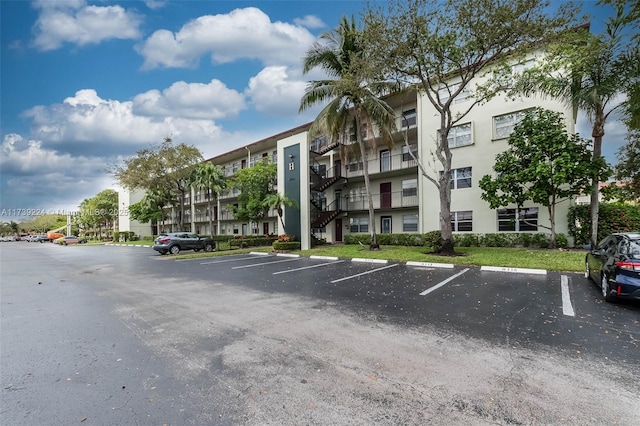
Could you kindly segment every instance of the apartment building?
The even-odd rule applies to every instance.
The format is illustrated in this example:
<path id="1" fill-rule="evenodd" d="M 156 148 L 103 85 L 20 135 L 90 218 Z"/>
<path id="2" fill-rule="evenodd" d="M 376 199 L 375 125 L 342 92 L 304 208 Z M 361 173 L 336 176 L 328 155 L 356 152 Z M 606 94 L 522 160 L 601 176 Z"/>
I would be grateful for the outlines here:
<path id="1" fill-rule="evenodd" d="M 439 115 L 426 97 L 413 91 L 389 96 L 386 100 L 396 113 L 397 132 L 391 145 L 382 142 L 374 127 L 367 122 L 360 131 L 369 148 L 366 159 L 361 158 L 353 129 L 336 141 L 321 137 L 310 139 L 308 134 L 309 124 L 297 127 L 207 160 L 221 166 L 226 176 L 231 177 L 239 170 L 266 159 L 278 164 L 278 191 L 296 202 L 297 206 L 284 208 L 284 218 L 288 233 L 300 241 L 303 249 L 310 247 L 317 241 L 342 242 L 346 234 L 357 233 L 368 234 L 374 225 L 377 233 L 422 233 L 439 229 L 439 195 L 436 186 L 422 176 L 414 156 L 435 179 L 443 168 L 433 156 L 440 122 Z M 449 142 L 452 154 L 451 205 L 453 230 L 457 233 L 548 232 L 549 219 L 546 207 L 527 203 L 520 211 L 514 206 L 493 210 L 482 198 L 478 182 L 485 174 L 492 174 L 495 156 L 507 148 L 508 136 L 525 111 L 536 106 L 563 112 L 568 132 L 574 133 L 574 114 L 571 108 L 556 100 L 533 97 L 514 100 L 501 96 L 474 108 L 450 131 Z M 257 235 L 282 233 L 276 211 L 271 211 L 262 223 L 243 223 L 234 219 L 229 207 L 237 203 L 238 191 L 231 190 L 220 195 L 209 210 L 209 195 L 206 191 L 193 189 L 185 202 L 185 230 L 202 234 L 227 235 Z M 365 160 L 368 166 L 375 216 L 375 224 L 369 223 L 368 206 L 363 171 Z M 557 206 L 556 231 L 567 234 L 567 214 L 570 203 L 566 202 Z M 472 99 L 464 91 L 453 103 L 454 113 L 466 111 Z M 172 229 L 172 221 L 160 225 L 165 230 Z M 209 226 L 210 216 L 213 220 L 213 228 Z"/>

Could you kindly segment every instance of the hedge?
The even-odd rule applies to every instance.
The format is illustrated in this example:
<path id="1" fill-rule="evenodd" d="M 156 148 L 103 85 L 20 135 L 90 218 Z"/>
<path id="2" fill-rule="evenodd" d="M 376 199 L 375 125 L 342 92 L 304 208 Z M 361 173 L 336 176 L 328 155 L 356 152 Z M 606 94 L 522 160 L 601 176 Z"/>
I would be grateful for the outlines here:
<path id="1" fill-rule="evenodd" d="M 299 250 L 300 250 L 301 246 L 301 242 L 284 242 L 274 241 L 272 245 L 274 250 L 280 251 Z"/>
<path id="2" fill-rule="evenodd" d="M 640 206 L 635 206 L 618 203 L 599 203 L 598 236 L 597 240 L 600 241 L 609 234 L 619 232 L 635 232 L 640 231 Z M 591 227 L 590 212 L 591 212 L 590 205 L 577 205 L 571 207 L 568 214 L 569 228 L 569 233 L 575 240 L 576 245 L 590 244 Z"/>
<path id="3" fill-rule="evenodd" d="M 482 234 L 464 233 L 464 234 L 453 234 L 454 245 L 460 247 L 528 247 L 547 248 L 551 246 L 550 234 L 542 233 L 496 233 Z M 414 246 L 425 246 L 431 248 L 432 251 L 437 252 L 442 248 L 442 240 L 440 231 L 432 231 L 425 234 L 376 234 L 377 240 L 379 245 Z M 344 237 L 345 244 L 357 244 L 370 245 L 370 235 L 366 234 L 349 234 Z M 563 248 L 568 246 L 567 237 L 561 233 L 556 235 L 556 247 Z"/>

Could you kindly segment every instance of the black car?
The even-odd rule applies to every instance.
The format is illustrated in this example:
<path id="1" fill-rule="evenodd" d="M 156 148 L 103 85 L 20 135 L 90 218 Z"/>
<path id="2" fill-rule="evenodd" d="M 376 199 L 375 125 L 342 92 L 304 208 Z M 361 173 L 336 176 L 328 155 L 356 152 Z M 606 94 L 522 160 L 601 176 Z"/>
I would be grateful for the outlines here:
<path id="1" fill-rule="evenodd" d="M 213 251 L 215 246 L 214 241 L 210 238 L 201 237 L 194 233 L 180 232 L 174 233 L 162 233 L 154 242 L 153 249 L 163 255 L 168 253 L 177 254 L 183 250 L 191 250 L 198 251 L 203 250 L 207 252 Z"/>
<path id="2" fill-rule="evenodd" d="M 591 250 L 585 257 L 585 277 L 591 279 L 600 284 L 603 297 L 607 301 L 612 301 L 618 298 L 640 300 L 640 232 L 636 233 L 618 233 L 612 234 L 603 239 L 596 248 Z"/>

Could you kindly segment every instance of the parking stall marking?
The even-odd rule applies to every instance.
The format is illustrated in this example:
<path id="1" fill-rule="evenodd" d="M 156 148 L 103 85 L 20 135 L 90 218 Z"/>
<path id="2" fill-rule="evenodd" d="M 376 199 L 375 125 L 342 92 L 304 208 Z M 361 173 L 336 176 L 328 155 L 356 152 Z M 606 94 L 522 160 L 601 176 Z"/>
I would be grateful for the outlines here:
<path id="1" fill-rule="evenodd" d="M 297 258 L 291 258 L 289 259 L 281 260 L 268 262 L 264 262 L 255 264 L 246 265 L 233 267 L 232 269 L 236 269 L 249 268 L 258 266 L 271 264 L 285 262 L 300 260 Z"/>
<path id="2" fill-rule="evenodd" d="M 393 264 L 387 266 L 375 269 L 365 272 L 345 277 L 331 281 L 331 283 L 335 283 L 339 282 L 358 277 L 364 275 L 369 274 L 386 269 L 393 267 L 398 266 L 398 264 Z"/>
<path id="3" fill-rule="evenodd" d="M 571 302 L 568 284 L 568 277 L 565 275 L 561 275 L 561 287 L 562 297 L 563 315 L 570 316 L 574 317 L 575 313 Z"/>
<path id="4" fill-rule="evenodd" d="M 481 271 L 505 272 L 514 273 L 524 273 L 542 275 L 546 275 L 548 270 L 538 269 L 521 268 L 505 267 L 482 266 Z"/>
<path id="5" fill-rule="evenodd" d="M 406 262 L 407 267 L 408 266 L 420 267 L 437 268 L 442 268 L 453 269 L 455 265 L 451 264 L 437 263 L 425 262 L 410 261 Z"/>
<path id="6" fill-rule="evenodd" d="M 254 257 L 240 257 L 242 258 L 237 258 L 220 260 L 204 262 L 199 263 L 202 265 L 207 264 L 223 263 L 226 262 L 231 262 L 240 260 L 257 259 Z"/>
<path id="7" fill-rule="evenodd" d="M 308 266 L 293 269 L 274 272 L 273 275 L 281 274 L 303 270 L 307 269 L 314 268 L 331 265 L 344 262 L 344 260 L 340 260 L 340 261 L 326 263 Z"/>
<path id="8" fill-rule="evenodd" d="M 470 268 L 465 268 L 465 269 L 458 273 L 446 279 L 434 286 L 420 293 L 421 296 L 424 296 L 436 290 L 445 285 L 449 282 L 469 271 Z"/>

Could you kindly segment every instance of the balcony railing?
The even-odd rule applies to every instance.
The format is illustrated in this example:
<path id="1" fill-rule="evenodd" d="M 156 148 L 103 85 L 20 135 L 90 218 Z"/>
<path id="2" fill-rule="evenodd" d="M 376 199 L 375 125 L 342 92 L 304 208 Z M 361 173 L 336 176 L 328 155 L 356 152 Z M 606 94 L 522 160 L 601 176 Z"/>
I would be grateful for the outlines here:
<path id="1" fill-rule="evenodd" d="M 417 167 L 417 162 L 407 153 L 405 154 L 396 154 L 367 160 L 369 175 L 383 173 Z M 356 161 L 345 165 L 342 173 L 342 177 L 351 178 L 349 177 L 363 176 L 363 161 Z"/>
<path id="2" fill-rule="evenodd" d="M 417 193 L 412 195 L 404 191 L 397 191 L 399 192 L 394 192 L 378 194 L 372 194 L 372 198 L 374 209 L 378 210 L 383 209 L 388 209 L 414 207 L 418 207 L 418 197 Z M 347 196 L 343 203 L 343 210 L 351 211 L 368 210 L 368 199 L 365 194 L 352 197 Z"/>

